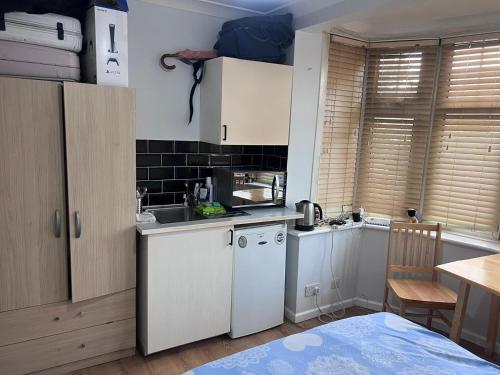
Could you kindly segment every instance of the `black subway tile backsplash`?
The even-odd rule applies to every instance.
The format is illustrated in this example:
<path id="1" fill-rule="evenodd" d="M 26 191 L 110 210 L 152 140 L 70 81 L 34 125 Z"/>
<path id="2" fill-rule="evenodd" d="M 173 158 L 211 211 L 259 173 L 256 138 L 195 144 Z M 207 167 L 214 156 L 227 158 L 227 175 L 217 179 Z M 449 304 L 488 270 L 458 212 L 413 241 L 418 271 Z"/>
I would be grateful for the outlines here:
<path id="1" fill-rule="evenodd" d="M 287 157 L 288 153 L 288 147 L 286 146 L 275 146 L 274 149 L 274 155 L 282 157 Z"/>
<path id="2" fill-rule="evenodd" d="M 136 140 L 136 153 L 147 153 L 148 151 L 148 141 L 146 140 Z"/>
<path id="3" fill-rule="evenodd" d="M 174 142 L 172 141 L 154 140 L 150 140 L 149 143 L 149 153 L 170 153 L 174 152 Z"/>
<path id="4" fill-rule="evenodd" d="M 200 179 L 206 179 L 206 177 L 212 177 L 213 175 L 213 168 L 209 167 L 205 167 L 207 168 L 200 167 L 199 170 L 199 175 Z"/>
<path id="5" fill-rule="evenodd" d="M 174 204 L 175 202 L 175 197 L 174 193 L 164 193 L 160 194 L 149 194 L 149 205 L 165 205 Z"/>
<path id="6" fill-rule="evenodd" d="M 149 178 L 148 172 L 148 168 L 136 168 L 136 180 L 148 180 Z"/>
<path id="7" fill-rule="evenodd" d="M 175 167 L 175 179 L 190 179 L 199 178 L 198 171 L 198 167 Z"/>
<path id="8" fill-rule="evenodd" d="M 167 180 L 163 181 L 163 191 L 166 192 L 185 192 L 186 190 L 185 184 L 185 180 Z"/>
<path id="9" fill-rule="evenodd" d="M 281 167 L 281 158 L 276 156 L 267 156 L 265 157 L 266 161 L 265 167 L 271 169 L 280 169 Z"/>
<path id="10" fill-rule="evenodd" d="M 138 187 L 139 186 L 142 186 L 147 188 L 147 193 L 161 193 L 162 191 L 162 182 L 160 181 L 139 181 L 141 182 L 137 182 Z"/>
<path id="11" fill-rule="evenodd" d="M 214 167 L 265 169 L 286 169 L 287 161 L 287 146 L 226 145 L 222 146 L 202 142 L 188 141 L 151 140 L 137 140 L 136 144 L 137 154 L 137 186 L 144 186 L 148 188 L 148 193 L 143 199 L 143 206 L 152 205 L 181 204 L 186 190 L 185 184 L 189 184 L 189 190 L 192 191 L 196 182 L 203 183 L 207 176 L 212 176 Z"/>
<path id="12" fill-rule="evenodd" d="M 188 154 L 187 157 L 187 165 L 190 166 L 208 166 L 209 164 L 209 155 L 205 154 Z"/>
<path id="13" fill-rule="evenodd" d="M 242 154 L 243 148 L 243 146 L 239 145 L 222 145 L 221 148 L 221 153 L 226 154 Z"/>
<path id="14" fill-rule="evenodd" d="M 202 142 L 200 142 L 199 145 L 199 152 L 202 153 L 218 154 L 221 153 L 221 147 L 222 146 L 213 144 Z"/>
<path id="15" fill-rule="evenodd" d="M 263 152 L 263 146 L 254 145 L 251 145 L 247 146 L 243 146 L 243 154 L 256 154 L 261 155 Z"/>
<path id="16" fill-rule="evenodd" d="M 229 155 L 211 155 L 210 159 L 211 161 L 211 166 L 230 166 L 231 164 L 231 156 Z"/>
<path id="17" fill-rule="evenodd" d="M 164 154 L 166 155 L 162 155 L 162 165 L 165 166 L 186 166 L 186 154 Z"/>
<path id="18" fill-rule="evenodd" d="M 136 161 L 137 167 L 150 167 L 161 166 L 161 155 L 155 154 L 137 154 L 136 157 Z"/>
<path id="19" fill-rule="evenodd" d="M 285 170 L 287 170 L 287 158 L 281 158 L 281 160 L 280 169 Z"/>
<path id="20" fill-rule="evenodd" d="M 174 168 L 172 167 L 163 167 L 161 168 L 149 168 L 149 179 L 154 180 L 158 180 L 173 179 L 174 177 Z"/>
<path id="21" fill-rule="evenodd" d="M 175 141 L 175 152 L 178 153 L 198 153 L 199 151 L 199 142 L 193 141 Z"/>

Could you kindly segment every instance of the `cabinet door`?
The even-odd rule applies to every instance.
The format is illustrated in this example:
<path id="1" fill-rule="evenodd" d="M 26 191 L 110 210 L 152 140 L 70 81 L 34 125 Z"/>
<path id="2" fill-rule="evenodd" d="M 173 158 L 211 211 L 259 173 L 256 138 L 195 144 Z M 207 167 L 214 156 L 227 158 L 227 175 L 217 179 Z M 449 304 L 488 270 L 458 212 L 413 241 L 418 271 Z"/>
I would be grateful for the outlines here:
<path id="1" fill-rule="evenodd" d="M 233 248 L 231 244 L 231 227 L 195 230 L 148 237 L 147 250 L 147 278 L 144 284 L 147 285 L 147 318 L 147 343 L 143 345 L 147 354 L 229 332 L 230 328 L 231 295 L 233 256 Z"/>
<path id="2" fill-rule="evenodd" d="M 129 289 L 135 287 L 135 94 L 133 89 L 73 83 L 64 83 L 66 149 L 71 272 L 71 289 L 73 302 L 79 301 Z"/>
<path id="3" fill-rule="evenodd" d="M 222 89 L 221 134 L 222 144 L 251 145 L 288 145 L 292 82 L 292 67 L 290 66 L 234 59 L 224 57 L 222 71 Z"/>
<path id="4" fill-rule="evenodd" d="M 62 88 L 58 83 L 8 78 L 0 78 L 0 215 L 2 222 L 0 229 L 0 311 L 16 309 L 66 300 L 68 296 L 67 267 L 67 246 L 64 184 L 62 105 Z"/>

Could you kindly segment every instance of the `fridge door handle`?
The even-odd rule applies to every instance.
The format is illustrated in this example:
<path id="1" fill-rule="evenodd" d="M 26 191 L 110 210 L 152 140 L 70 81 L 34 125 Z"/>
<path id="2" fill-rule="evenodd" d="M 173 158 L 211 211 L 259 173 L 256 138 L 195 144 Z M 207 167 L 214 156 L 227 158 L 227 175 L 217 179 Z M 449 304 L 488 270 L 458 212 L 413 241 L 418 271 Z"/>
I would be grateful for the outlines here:
<path id="1" fill-rule="evenodd" d="M 232 229 L 229 230 L 230 234 L 230 241 L 228 245 L 229 246 L 233 246 L 234 238 L 234 230 Z"/>

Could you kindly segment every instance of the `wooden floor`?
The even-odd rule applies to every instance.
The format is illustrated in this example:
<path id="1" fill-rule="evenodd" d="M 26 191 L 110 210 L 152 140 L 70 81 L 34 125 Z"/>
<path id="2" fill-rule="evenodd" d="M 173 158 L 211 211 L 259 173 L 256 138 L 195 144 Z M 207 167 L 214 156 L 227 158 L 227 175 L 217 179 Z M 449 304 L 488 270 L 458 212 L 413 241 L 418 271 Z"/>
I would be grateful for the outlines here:
<path id="1" fill-rule="evenodd" d="M 234 340 L 225 335 L 182 346 L 145 357 L 139 354 L 131 357 L 77 371 L 71 374 L 76 375 L 172 375 L 181 374 L 191 369 L 225 356 L 259 345 L 313 328 L 322 324 L 316 318 L 296 324 L 287 321 L 282 325 L 266 331 Z M 369 314 L 375 312 L 358 306 L 347 309 L 347 317 Z M 473 344 L 466 342 L 460 344 L 479 356 L 483 356 L 483 349 Z M 496 355 L 493 359 L 487 359 L 500 365 L 500 356 Z"/>

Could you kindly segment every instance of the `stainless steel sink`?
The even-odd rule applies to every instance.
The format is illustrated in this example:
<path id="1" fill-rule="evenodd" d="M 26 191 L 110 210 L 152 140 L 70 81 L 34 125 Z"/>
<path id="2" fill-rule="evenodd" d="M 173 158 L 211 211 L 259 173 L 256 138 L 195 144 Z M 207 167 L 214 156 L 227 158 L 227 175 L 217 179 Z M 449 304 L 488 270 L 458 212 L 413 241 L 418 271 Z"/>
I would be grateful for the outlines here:
<path id="1" fill-rule="evenodd" d="M 226 213 L 221 215 L 217 215 L 205 216 L 198 213 L 194 212 L 192 207 L 185 207 L 181 205 L 173 205 L 171 206 L 151 207 L 146 209 L 145 211 L 150 212 L 155 216 L 157 221 L 162 224 L 202 220 L 222 218 L 228 217 L 250 215 L 242 210 L 236 209 L 226 208 Z"/>

